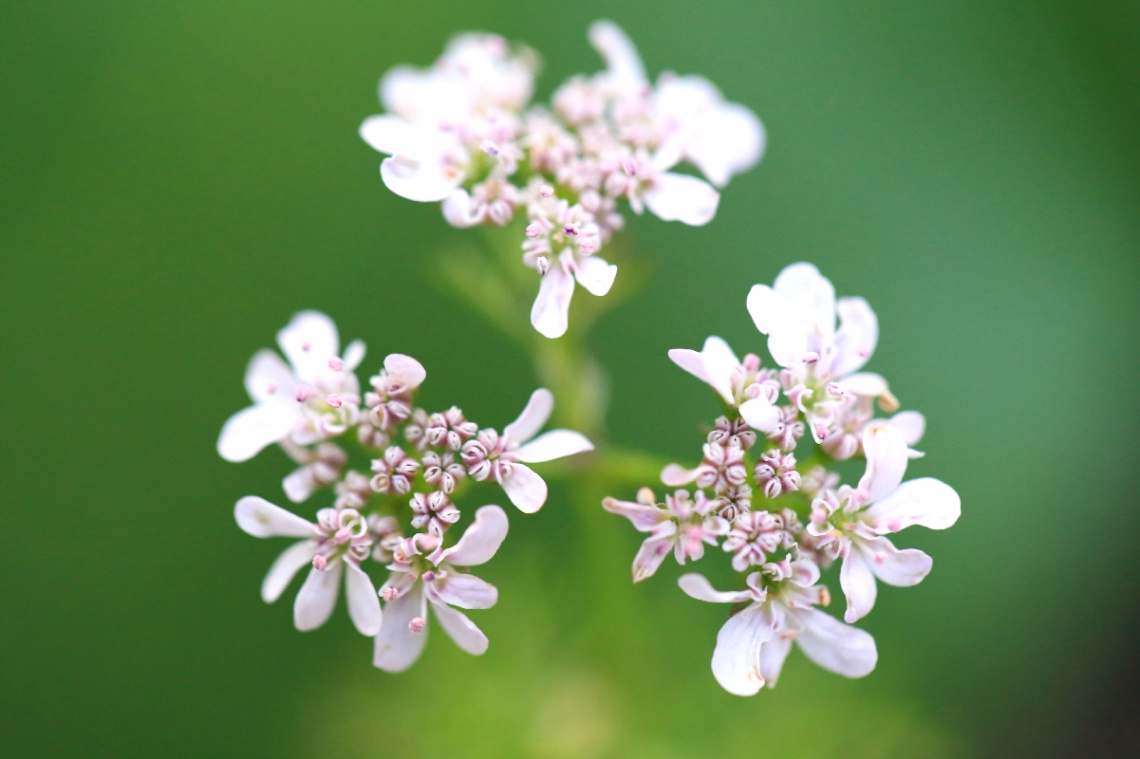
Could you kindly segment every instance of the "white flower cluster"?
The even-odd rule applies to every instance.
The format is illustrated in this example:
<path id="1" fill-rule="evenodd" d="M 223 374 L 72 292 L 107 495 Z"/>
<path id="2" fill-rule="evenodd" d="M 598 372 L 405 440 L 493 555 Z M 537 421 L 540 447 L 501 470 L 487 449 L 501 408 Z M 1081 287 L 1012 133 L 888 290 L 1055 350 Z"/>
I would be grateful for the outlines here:
<path id="1" fill-rule="evenodd" d="M 508 517 L 498 505 L 481 506 L 458 541 L 450 530 L 463 518 L 457 500 L 467 479 L 496 481 L 519 509 L 530 514 L 543 506 L 547 496 L 546 482 L 526 464 L 543 462 L 593 449 L 586 437 L 568 430 L 555 430 L 535 437 L 553 410 L 553 397 L 546 389 L 535 390 L 521 416 L 499 433 L 468 421 L 457 407 L 432 415 L 415 405 L 415 392 L 427 376 L 423 366 L 407 355 L 390 354 L 363 394 L 354 370 L 364 359 L 364 344 L 354 341 L 341 355 L 336 327 L 327 315 L 310 311 L 299 313 L 278 335 L 278 343 L 288 362 L 269 349 L 254 355 L 244 380 L 253 405 L 228 419 L 217 442 L 220 455 L 230 461 L 244 461 L 276 442 L 300 465 L 282 481 L 286 497 L 299 504 L 321 490 L 332 504 L 318 510 L 313 523 L 254 495 L 238 500 L 234 513 L 239 526 L 252 536 L 300 538 L 275 561 L 261 586 L 264 601 L 275 602 L 301 568 L 312 565 L 294 603 L 294 623 L 299 630 L 317 629 L 331 616 L 343 577 L 349 615 L 360 633 L 375 638 L 375 666 L 392 672 L 406 669 L 420 656 L 425 639 L 429 603 L 439 624 L 462 649 L 476 655 L 486 651 L 487 637 L 458 609 L 485 609 L 497 603 L 497 588 L 463 570 L 492 559 L 507 534 Z M 386 567 L 390 574 L 379 590 L 363 567 L 370 560 Z"/>
<path id="2" fill-rule="evenodd" d="M 443 217 L 457 228 L 486 223 L 505 226 L 521 215 L 526 220 L 522 261 L 542 276 L 530 317 L 539 333 L 554 339 L 567 331 L 569 307 L 576 283 L 597 296 L 608 293 L 618 270 L 598 254 L 623 223 L 619 204 L 624 202 L 637 214 L 647 208 L 661 219 L 702 226 L 714 217 L 722 188 L 734 174 L 750 169 L 763 153 L 765 137 L 760 120 L 746 107 L 725 101 L 716 87 L 702 77 L 663 74 L 651 85 L 634 45 L 616 25 L 601 20 L 592 25 L 588 36 L 607 64 L 606 70 L 591 76 L 576 76 L 557 89 L 550 108 L 530 104 L 538 58 L 529 49 L 514 50 L 499 36 L 471 33 L 455 37 L 431 69 L 395 68 L 382 79 L 379 95 L 387 113 L 366 119 L 359 131 L 366 143 L 387 156 L 379 170 L 388 189 L 403 197 L 422 202 L 442 201 Z M 685 161 L 708 180 L 671 170 Z"/>
<path id="3" fill-rule="evenodd" d="M 794 640 L 821 667 L 851 677 L 866 676 L 875 666 L 878 654 L 872 636 L 817 609 L 830 603 L 828 588 L 820 583 L 821 570 L 841 561 L 839 580 L 847 601 L 845 621 L 852 624 L 872 610 L 879 581 L 896 586 L 917 585 L 931 570 L 931 557 L 916 549 L 897 549 L 886 536 L 913 525 L 945 530 L 960 517 L 960 498 L 951 487 L 933 478 L 903 481 L 909 458 L 923 455 L 911 449 L 924 432 L 923 416 L 910 410 L 885 419 L 874 419 L 874 404 L 891 413 L 899 407 L 882 376 L 859 371 L 873 353 L 878 337 L 877 317 L 862 298 L 835 298 L 833 285 L 808 263 L 787 266 L 772 286 L 756 285 L 748 295 L 747 308 L 779 368 L 765 369 L 753 353 L 740 360 L 722 339 L 710 336 L 701 351 L 673 350 L 668 355 L 679 366 L 714 387 L 726 410 L 708 435 L 701 463 L 693 470 L 670 464 L 661 474 L 663 484 L 676 490 L 661 502 L 645 487 L 634 502 L 605 498 L 604 508 L 629 519 L 636 529 L 648 534 L 632 565 L 635 583 L 653 574 L 671 551 L 679 563 L 702 558 L 708 546 L 729 552 L 733 569 L 741 575 L 740 590 L 717 592 L 701 574 L 685 574 L 678 580 L 682 590 L 697 600 L 738 605 L 720 631 L 712 660 L 713 675 L 727 692 L 752 696 L 765 685 L 773 688 Z M 865 458 L 866 469 L 856 486 L 841 484 L 833 462 L 857 456 Z M 815 445 L 809 460 L 801 465 L 794 452 L 807 431 Z"/>

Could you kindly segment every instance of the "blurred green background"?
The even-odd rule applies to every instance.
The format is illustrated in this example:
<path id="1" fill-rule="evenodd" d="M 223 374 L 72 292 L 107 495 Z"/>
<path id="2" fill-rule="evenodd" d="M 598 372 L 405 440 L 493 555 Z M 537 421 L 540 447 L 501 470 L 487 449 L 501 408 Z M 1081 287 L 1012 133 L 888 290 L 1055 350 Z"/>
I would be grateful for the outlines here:
<path id="1" fill-rule="evenodd" d="M 1140 12 L 1136 2 L 696 2 L 539 4 L 531 2 L 0 2 L 0 380 L 6 400 L 0 461 L 5 542 L 0 640 L 0 756 L 654 757 L 1135 756 L 1140 750 L 1137 641 L 1136 296 L 1140 227 Z M 596 326 L 593 346 L 613 378 L 610 440 L 690 463 L 716 406 L 709 390 L 669 364 L 664 353 L 718 332 L 742 351 L 763 346 L 743 309 L 746 290 L 797 259 L 814 261 L 844 294 L 863 294 L 878 312 L 883 336 L 870 368 L 885 373 L 904 405 L 927 414 L 926 457 L 911 472 L 950 481 L 962 495 L 963 519 L 946 534 L 909 530 L 901 540 L 935 556 L 935 572 L 916 589 L 885 589 L 865 626 L 879 641 L 879 669 L 859 682 L 824 673 L 794 652 L 777 689 L 743 700 L 723 693 L 707 667 L 724 610 L 687 599 L 675 587 L 676 565 L 634 588 L 627 575 L 639 538 L 625 521 L 575 507 L 557 487 L 542 513 L 512 517 L 512 538 L 482 574 L 502 589 L 498 607 L 472 616 L 492 640 L 484 658 L 468 658 L 438 633 L 413 671 L 393 677 L 370 667 L 371 643 L 352 630 L 342 609 L 317 633 L 295 632 L 288 601 L 264 606 L 257 587 L 281 544 L 251 540 L 233 525 L 233 501 L 250 492 L 279 500 L 285 456 L 273 450 L 240 467 L 219 460 L 213 446 L 222 421 L 247 402 L 240 381 L 247 360 L 301 307 L 321 308 L 370 345 L 369 369 L 391 350 L 415 354 L 429 369 L 425 406 L 459 405 L 485 426 L 509 422 L 536 383 L 528 358 L 438 289 L 431 252 L 465 238 L 429 207 L 387 193 L 356 126 L 377 108 L 376 81 L 396 63 L 429 64 L 453 32 L 483 28 L 532 45 L 545 56 L 540 98 L 569 75 L 601 67 L 584 36 L 590 20 L 606 16 L 625 26 L 652 72 L 702 73 L 765 120 L 771 144 L 763 163 L 727 188 L 716 221 L 699 230 L 637 217 L 626 241 L 654 276 L 646 289 Z"/>

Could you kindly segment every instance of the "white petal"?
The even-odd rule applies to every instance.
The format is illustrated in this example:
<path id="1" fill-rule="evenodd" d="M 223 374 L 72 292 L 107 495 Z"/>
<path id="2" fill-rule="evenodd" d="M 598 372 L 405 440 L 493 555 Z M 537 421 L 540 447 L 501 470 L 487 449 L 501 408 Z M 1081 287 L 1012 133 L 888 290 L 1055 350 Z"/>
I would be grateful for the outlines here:
<path id="1" fill-rule="evenodd" d="M 893 533 L 915 524 L 932 529 L 946 529 L 953 525 L 961 514 L 960 498 L 953 488 L 934 478 L 919 478 L 901 484 L 888 498 L 869 507 L 864 513 L 864 518 L 878 534 Z"/>
<path id="2" fill-rule="evenodd" d="M 379 115 L 367 118 L 362 124 L 359 131 L 361 138 L 377 151 L 389 155 L 401 154 L 416 155 L 425 152 L 425 148 L 431 145 L 430 139 L 425 140 L 425 134 L 431 133 L 423 127 L 416 125 L 398 116 L 388 115 Z"/>
<path id="3" fill-rule="evenodd" d="M 479 609 L 492 608 L 498 601 L 498 592 L 496 587 L 473 575 L 450 571 L 444 577 L 434 582 L 431 587 L 431 592 L 444 603 L 467 609 Z"/>
<path id="4" fill-rule="evenodd" d="M 315 541 L 307 540 L 295 543 L 281 553 L 271 566 L 262 584 L 261 593 L 263 600 L 267 603 L 275 602 L 285 590 L 297 572 L 303 567 L 310 564 L 317 551 L 317 545 Z"/>
<path id="5" fill-rule="evenodd" d="M 638 532 L 650 532 L 669 518 L 661 508 L 654 505 L 646 505 L 641 503 L 621 501 L 607 496 L 602 503 L 604 508 L 607 512 L 619 515 L 628 519 Z"/>
<path id="6" fill-rule="evenodd" d="M 904 477 L 908 461 L 906 441 L 901 431 L 882 422 L 867 427 L 863 434 L 863 447 L 866 460 L 866 469 L 858 487 L 867 493 L 869 503 L 875 503 L 887 497 L 896 490 Z"/>
<path id="7" fill-rule="evenodd" d="M 643 541 L 632 563 L 632 579 L 634 583 L 640 582 L 654 574 L 661 565 L 673 547 L 674 541 L 672 534 L 664 536 L 652 536 Z"/>
<path id="8" fill-rule="evenodd" d="M 529 463 L 539 463 L 593 450 L 594 446 L 586 437 L 575 431 L 559 429 L 550 431 L 542 435 L 519 448 L 516 453 L 520 460 Z"/>
<path id="9" fill-rule="evenodd" d="M 235 506 L 235 518 L 240 528 L 248 534 L 257 537 L 312 537 L 315 533 L 315 526 L 306 520 L 257 496 L 247 496 L 240 499 Z"/>
<path id="10" fill-rule="evenodd" d="M 473 212 L 470 196 L 467 191 L 460 188 L 455 190 L 442 201 L 441 209 L 445 220 L 452 226 L 458 228 L 465 228 L 473 226 L 480 222 L 480 217 Z"/>
<path id="11" fill-rule="evenodd" d="M 285 438 L 300 418 L 300 412 L 294 399 L 289 402 L 270 401 L 248 407 L 230 417 L 223 427 L 217 442 L 217 451 L 222 458 L 231 462 L 241 462 L 250 459 L 267 446 Z"/>
<path id="12" fill-rule="evenodd" d="M 527 404 L 517 419 L 504 428 L 503 437 L 513 443 L 520 444 L 530 440 L 544 425 L 552 412 L 554 405 L 553 393 L 544 388 L 539 388 L 532 393 Z"/>
<path id="13" fill-rule="evenodd" d="M 843 560 L 840 575 L 840 583 L 847 599 L 847 607 L 844 618 L 848 623 L 852 623 L 868 614 L 873 608 L 877 595 L 877 584 L 865 557 L 866 556 L 853 545 L 848 554 Z"/>
<path id="14" fill-rule="evenodd" d="M 413 389 L 419 387 L 426 378 L 426 370 L 417 360 L 407 355 L 394 353 L 387 356 L 384 361 L 385 370 L 390 374 L 400 377 L 406 385 Z"/>
<path id="15" fill-rule="evenodd" d="M 801 262 L 789 266 L 782 270 L 775 280 L 773 288 L 786 302 L 793 305 L 810 327 L 814 327 L 818 333 L 830 339 L 834 335 L 836 310 L 834 288 L 831 282 L 819 272 L 813 264 Z"/>
<path id="16" fill-rule="evenodd" d="M 595 296 L 605 296 L 611 288 L 615 279 L 618 267 L 597 256 L 592 255 L 578 258 L 575 269 L 575 278 L 578 284 Z"/>
<path id="17" fill-rule="evenodd" d="M 919 443 L 925 432 L 925 420 L 923 415 L 916 411 L 902 411 L 891 417 L 887 423 L 891 426 L 901 431 L 908 446 L 912 446 Z"/>
<path id="18" fill-rule="evenodd" d="M 878 579 L 890 585 L 901 587 L 908 587 L 918 584 L 928 575 L 932 567 L 932 557 L 917 549 L 897 549 L 885 536 L 868 540 L 860 540 L 857 544 L 869 568 Z"/>
<path id="19" fill-rule="evenodd" d="M 355 626 L 360 633 L 370 637 L 378 634 L 382 625 L 382 613 L 377 591 L 370 577 L 358 566 L 354 562 L 341 561 L 340 563 L 346 565 L 345 589 L 348 612 Z"/>
<path id="20" fill-rule="evenodd" d="M 748 590 L 736 591 L 716 591 L 704 576 L 696 573 L 688 573 L 678 578 L 678 584 L 682 591 L 694 599 L 712 603 L 735 603 L 749 599 L 750 595 Z"/>
<path id="21" fill-rule="evenodd" d="M 402 154 L 383 159 L 380 168 L 381 178 L 386 186 L 394 193 L 407 199 L 419 202 L 435 202 L 444 200 L 462 183 L 464 176 L 461 172 L 444 166 L 440 156 L 429 155 L 423 158 L 418 158 Z"/>
<path id="22" fill-rule="evenodd" d="M 662 471 L 660 477 L 662 483 L 670 487 L 679 487 L 691 483 L 696 480 L 699 469 L 688 470 L 675 463 L 666 466 Z"/>
<path id="23" fill-rule="evenodd" d="M 866 301 L 859 297 L 846 297 L 838 300 L 836 307 L 840 320 L 840 325 L 835 337 L 837 355 L 832 367 L 833 376 L 844 376 L 861 368 L 867 361 L 876 347 L 878 336 L 877 317 Z"/>
<path id="24" fill-rule="evenodd" d="M 864 631 L 844 624 L 823 612 L 813 609 L 795 610 L 796 616 L 804 628 L 796 640 L 808 658 L 825 669 L 852 678 L 863 677 L 873 670 L 877 662 L 877 650 L 872 636 Z"/>
<path id="25" fill-rule="evenodd" d="M 722 627 L 718 634 L 717 642 L 712 659 L 712 670 L 719 684 L 730 693 L 741 696 L 755 695 L 765 683 L 760 671 L 760 658 L 761 646 L 773 636 L 773 630 L 766 623 L 759 606 L 753 605 L 730 618 Z"/>
<path id="26" fill-rule="evenodd" d="M 765 146 L 765 132 L 760 121 L 752 111 L 741 105 L 733 103 L 721 103 L 707 112 L 695 126 L 697 137 L 690 142 L 687 149 L 688 157 L 715 186 L 723 187 L 733 175 L 748 170 L 759 161 Z"/>
<path id="27" fill-rule="evenodd" d="M 630 92 L 638 90 L 646 81 L 646 75 L 638 52 L 628 36 L 615 24 L 607 20 L 599 20 L 592 24 L 588 33 L 589 42 L 601 55 L 607 66 L 610 79 L 615 87 L 621 92 Z"/>
<path id="28" fill-rule="evenodd" d="M 318 570 L 314 567 L 310 572 L 297 595 L 294 606 L 294 621 L 296 629 L 305 631 L 316 629 L 325 623 L 334 609 L 343 572 L 343 561 L 338 560 L 329 564 L 325 570 Z"/>
<path id="29" fill-rule="evenodd" d="M 763 396 L 743 402 L 739 407 L 740 415 L 749 426 L 761 432 L 770 433 L 778 427 L 781 417 L 780 411 Z"/>
<path id="30" fill-rule="evenodd" d="M 770 286 L 763 284 L 757 284 L 752 287 L 746 299 L 746 307 L 756 327 L 762 334 L 769 335 L 780 322 L 781 316 L 779 312 L 781 304 L 781 299 Z"/>
<path id="31" fill-rule="evenodd" d="M 473 566 L 482 564 L 491 559 L 500 547 L 508 532 L 508 521 L 506 513 L 500 507 L 493 505 L 486 505 L 477 510 L 473 523 L 469 526 L 456 544 L 442 552 L 438 561 L 446 561 L 459 566 Z"/>
<path id="32" fill-rule="evenodd" d="M 500 483 L 511 501 L 515 506 L 525 513 L 535 513 L 544 505 L 547 495 L 547 487 L 543 479 L 522 463 L 512 463 L 511 468 L 511 474 Z"/>
<path id="33" fill-rule="evenodd" d="M 488 640 L 482 632 L 470 619 L 460 612 L 442 603 L 431 603 L 432 608 L 440 624 L 456 644 L 465 651 L 473 655 L 481 655 L 488 649 Z"/>
<path id="34" fill-rule="evenodd" d="M 703 358 L 701 353 L 690 349 L 672 349 L 668 351 L 668 357 L 677 365 L 699 379 L 708 384 L 712 384 L 705 368 Z"/>
<path id="35" fill-rule="evenodd" d="M 352 341 L 346 348 L 343 356 L 344 370 L 350 372 L 356 369 L 364 359 L 366 351 L 366 344 L 361 340 L 357 339 Z"/>
<path id="36" fill-rule="evenodd" d="M 792 646 L 793 639 L 776 633 L 761 646 L 760 657 L 760 673 L 767 687 L 774 688 L 777 684 L 780 673 Z"/>
<path id="37" fill-rule="evenodd" d="M 731 404 L 735 402 L 732 390 L 731 377 L 732 373 L 740 368 L 740 361 L 726 341 L 716 336 L 710 336 L 706 340 L 701 351 L 701 355 L 709 383 L 727 403 Z"/>
<path id="38" fill-rule="evenodd" d="M 313 383 L 328 371 L 328 360 L 339 355 L 339 338 L 335 324 L 330 317 L 318 311 L 303 311 L 295 315 L 288 325 L 278 333 L 277 338 L 279 346 L 292 365 L 299 381 Z"/>
<path id="39" fill-rule="evenodd" d="M 421 655 L 427 636 L 427 626 L 419 633 L 412 633 L 408 625 L 416 616 L 426 620 L 427 615 L 426 602 L 420 585 L 387 604 L 384 609 L 382 625 L 379 634 L 375 637 L 374 666 L 389 672 L 402 672 L 412 665 Z"/>
<path id="40" fill-rule="evenodd" d="M 875 398 L 885 394 L 890 390 L 887 381 L 879 374 L 867 372 L 860 372 L 839 379 L 839 384 L 846 390 L 857 395 Z M 833 372 L 838 376 L 839 372 Z"/>
<path id="41" fill-rule="evenodd" d="M 691 176 L 666 172 L 658 175 L 653 187 L 644 192 L 644 198 L 646 205 L 654 215 L 665 221 L 678 221 L 693 226 L 700 226 L 706 224 L 714 218 L 719 201 L 719 193 L 705 181 Z"/>
<path id="42" fill-rule="evenodd" d="M 276 401 L 280 400 L 294 402 L 294 379 L 292 371 L 282 358 L 275 351 L 264 349 L 255 354 L 248 365 L 245 377 L 245 386 L 251 398 L 257 403 Z"/>
<path id="43" fill-rule="evenodd" d="M 541 279 L 540 286 L 531 311 L 531 322 L 535 329 L 544 336 L 552 339 L 562 336 L 568 328 L 568 313 L 574 289 L 574 278 L 564 270 L 560 264 L 555 263 Z"/>
<path id="44" fill-rule="evenodd" d="M 282 482 L 282 487 L 289 500 L 295 503 L 301 503 L 308 499 L 316 488 L 317 484 L 311 468 L 306 465 L 298 468 L 285 477 Z"/>

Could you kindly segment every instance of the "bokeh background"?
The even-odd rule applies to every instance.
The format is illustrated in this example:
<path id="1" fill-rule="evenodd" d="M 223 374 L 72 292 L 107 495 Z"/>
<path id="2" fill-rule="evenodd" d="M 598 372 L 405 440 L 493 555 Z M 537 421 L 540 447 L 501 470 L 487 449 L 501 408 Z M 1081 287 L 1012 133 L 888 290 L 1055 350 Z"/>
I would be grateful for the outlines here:
<path id="1" fill-rule="evenodd" d="M 1136 478 L 1137 263 L 1140 242 L 1140 8 L 1133 2 L 1059 0 L 841 3 L 704 0 L 645 3 L 201 1 L 179 3 L 0 1 L 0 339 L 3 610 L 0 614 L 0 752 L 2 756 L 676 757 L 1135 756 L 1140 750 Z M 666 361 L 665 351 L 719 333 L 741 350 L 763 346 L 743 309 L 746 290 L 797 259 L 815 261 L 843 293 L 865 295 L 879 314 L 883 335 L 873 362 L 905 404 L 928 415 L 927 455 L 911 472 L 948 480 L 962 494 L 964 517 L 946 534 L 910 530 L 902 542 L 931 552 L 936 571 L 917 588 L 884 590 L 865 626 L 879 641 L 879 669 L 859 682 L 826 674 L 794 652 L 778 688 L 744 700 L 723 693 L 707 668 L 723 609 L 690 601 L 675 588 L 676 565 L 632 588 L 627 568 L 640 539 L 625 521 L 571 504 L 557 487 L 541 514 L 514 522 L 503 553 L 481 573 L 502 589 L 499 607 L 474 615 L 492 641 L 484 658 L 469 658 L 438 634 L 412 672 L 392 677 L 370 667 L 371 648 L 340 612 L 310 635 L 292 630 L 290 604 L 262 605 L 257 588 L 280 544 L 250 540 L 233 525 L 232 503 L 247 492 L 277 497 L 286 459 L 272 450 L 243 466 L 226 465 L 213 451 L 220 424 L 246 402 L 240 381 L 247 358 L 300 308 L 321 308 L 371 347 L 370 366 L 388 351 L 412 352 L 429 367 L 426 406 L 461 405 L 485 425 L 509 422 L 537 382 L 527 356 L 439 290 L 432 252 L 464 239 L 436 211 L 390 195 L 377 177 L 378 157 L 356 137 L 358 122 L 377 110 L 376 81 L 395 63 L 429 64 L 454 31 L 485 28 L 533 45 L 545 58 L 540 98 L 568 76 L 600 67 L 584 33 L 596 17 L 618 20 L 638 43 L 650 72 L 702 73 L 765 120 L 771 148 L 760 166 L 728 187 L 715 222 L 699 230 L 637 217 L 626 242 L 651 273 L 647 288 L 597 324 L 592 344 L 613 378 L 609 439 L 689 462 L 700 440 L 697 423 L 716 414 L 712 395 Z"/>

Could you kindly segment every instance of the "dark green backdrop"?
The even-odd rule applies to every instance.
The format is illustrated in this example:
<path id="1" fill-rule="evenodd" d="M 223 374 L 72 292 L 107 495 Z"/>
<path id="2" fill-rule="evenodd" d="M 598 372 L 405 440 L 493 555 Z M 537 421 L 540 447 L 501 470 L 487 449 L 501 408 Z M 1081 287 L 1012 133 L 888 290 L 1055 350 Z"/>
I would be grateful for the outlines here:
<path id="1" fill-rule="evenodd" d="M 469 2 L 0 2 L 0 374 L 4 405 L 0 478 L 4 542 L 0 623 L 0 756 L 592 757 L 1133 755 L 1140 747 L 1137 701 L 1136 296 L 1140 225 L 1140 10 L 1135 3 L 1062 1 L 601 3 Z M 437 634 L 420 665 L 396 678 L 370 668 L 370 646 L 339 613 L 318 633 L 293 631 L 288 602 L 267 608 L 257 597 L 262 575 L 280 546 L 248 539 L 233 525 L 232 503 L 251 491 L 278 499 L 284 456 L 272 451 L 239 468 L 218 459 L 213 444 L 224 418 L 244 404 L 243 365 L 298 308 L 322 308 L 370 345 L 369 367 L 388 351 L 412 352 L 428 366 L 427 406 L 458 403 L 483 424 L 507 423 L 536 383 L 526 357 L 435 288 L 431 252 L 464 234 L 446 227 L 437 210 L 390 195 L 377 177 L 378 157 L 355 135 L 360 119 L 377 111 L 376 80 L 399 62 L 427 65 L 453 32 L 479 27 L 530 43 L 544 54 L 543 96 L 568 75 L 600 66 L 584 37 L 589 21 L 607 14 L 622 24 L 640 46 L 650 71 L 701 72 L 763 117 L 771 140 L 765 161 L 726 190 L 717 219 L 702 230 L 637 218 L 627 241 L 654 272 L 649 288 L 598 325 L 594 342 L 613 379 L 611 438 L 688 461 L 699 439 L 696 422 L 715 413 L 711 394 L 666 361 L 665 351 L 719 333 L 741 350 L 762 346 L 743 309 L 746 290 L 795 260 L 815 261 L 843 293 L 865 295 L 879 314 L 883 337 L 871 367 L 887 375 L 904 404 L 928 415 L 927 456 L 912 471 L 950 481 L 962 495 L 963 519 L 948 533 L 907 532 L 904 543 L 931 551 L 936 571 L 916 589 L 886 589 L 866 626 L 879 640 L 880 667 L 862 682 L 827 675 L 795 653 L 777 690 L 743 701 L 719 690 L 707 666 L 723 610 L 687 600 L 675 588 L 676 566 L 633 589 L 627 568 L 639 538 L 623 520 L 576 512 L 556 490 L 539 516 L 512 519 L 512 540 L 484 574 L 503 590 L 500 606 L 476 618 L 492 640 L 489 654 L 472 660 Z"/>

